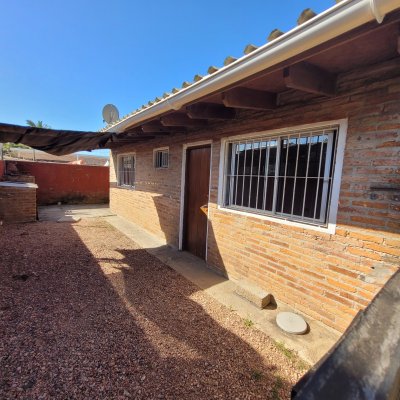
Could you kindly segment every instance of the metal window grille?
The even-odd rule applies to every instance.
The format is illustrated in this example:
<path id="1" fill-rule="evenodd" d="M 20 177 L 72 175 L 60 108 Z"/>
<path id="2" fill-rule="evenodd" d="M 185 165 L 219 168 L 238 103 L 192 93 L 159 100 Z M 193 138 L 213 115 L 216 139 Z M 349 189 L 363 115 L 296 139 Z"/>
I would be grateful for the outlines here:
<path id="1" fill-rule="evenodd" d="M 135 155 L 127 155 L 125 156 L 120 156 L 119 160 L 118 181 L 119 186 L 123 186 L 134 187 L 135 181 Z"/>
<path id="2" fill-rule="evenodd" d="M 290 220 L 294 220 L 321 226 L 327 224 L 328 206 L 332 184 L 334 158 L 337 135 L 337 128 L 329 128 L 310 131 L 304 131 L 281 135 L 263 137 L 246 140 L 232 141 L 227 144 L 227 158 L 224 203 L 226 207 L 267 215 Z"/>
<path id="3" fill-rule="evenodd" d="M 165 150 L 159 150 L 155 151 L 155 156 L 154 160 L 155 164 L 155 168 L 168 168 L 169 166 L 169 150 L 167 149 L 163 149 Z"/>

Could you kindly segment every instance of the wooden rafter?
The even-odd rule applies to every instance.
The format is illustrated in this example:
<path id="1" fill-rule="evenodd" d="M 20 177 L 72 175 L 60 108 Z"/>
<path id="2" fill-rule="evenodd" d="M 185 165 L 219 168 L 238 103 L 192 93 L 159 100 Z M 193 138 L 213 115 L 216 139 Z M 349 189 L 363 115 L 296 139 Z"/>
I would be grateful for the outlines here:
<path id="1" fill-rule="evenodd" d="M 170 131 L 171 130 L 160 123 L 162 122 L 157 121 L 153 121 L 142 125 L 142 131 L 146 133 L 147 132 L 152 132 L 150 133 L 157 132 L 165 132 L 169 133 Z"/>
<path id="2" fill-rule="evenodd" d="M 125 134 L 123 135 L 129 135 L 129 136 L 138 134 L 139 133 L 143 132 L 141 128 L 142 127 L 136 127 L 134 128 L 130 128 L 126 129 L 123 133 Z"/>
<path id="3" fill-rule="evenodd" d="M 398 25 L 397 30 L 397 53 L 400 54 L 400 25 Z"/>
<path id="4" fill-rule="evenodd" d="M 140 126 L 138 127 L 127 129 L 123 134 L 119 134 L 125 139 L 128 140 L 137 139 L 135 140 L 146 138 L 146 139 L 150 137 L 161 136 L 167 135 L 171 132 L 167 131 L 162 131 L 155 129 L 152 131 L 149 129 L 146 130 L 146 133 Z M 152 125 L 148 125 L 149 128 Z"/>
<path id="5" fill-rule="evenodd" d="M 172 114 L 162 117 L 161 120 L 161 124 L 167 127 L 199 127 L 203 126 L 207 124 L 207 121 L 202 119 L 195 119 L 189 118 L 186 114 L 180 113 L 174 113 L 176 114 Z"/>
<path id="6" fill-rule="evenodd" d="M 141 136 L 137 134 L 133 135 L 128 135 L 125 133 L 121 133 L 116 135 L 113 139 L 113 142 L 118 144 L 123 143 L 136 143 L 141 142 L 145 140 L 153 139 L 155 136 L 151 135 L 145 135 Z"/>
<path id="7" fill-rule="evenodd" d="M 335 75 L 312 64 L 304 62 L 302 62 L 285 68 L 283 72 L 285 84 L 287 87 L 305 92 L 328 96 L 333 96 L 336 91 L 336 75 Z"/>
<path id="8" fill-rule="evenodd" d="M 142 132 L 137 134 L 137 137 L 141 137 L 158 136 L 166 136 L 170 134 L 172 132 L 166 131 L 145 131 L 147 132 Z"/>
<path id="9" fill-rule="evenodd" d="M 276 94 L 266 91 L 258 90 L 242 87 L 238 87 L 225 92 L 222 95 L 222 100 L 225 106 L 238 108 L 249 109 L 269 110 L 276 108 Z"/>
<path id="10" fill-rule="evenodd" d="M 187 114 L 190 118 L 195 119 L 208 119 L 212 120 L 229 119 L 234 119 L 236 115 L 236 112 L 234 108 L 225 107 L 225 106 L 213 103 L 198 103 L 186 107 Z"/>

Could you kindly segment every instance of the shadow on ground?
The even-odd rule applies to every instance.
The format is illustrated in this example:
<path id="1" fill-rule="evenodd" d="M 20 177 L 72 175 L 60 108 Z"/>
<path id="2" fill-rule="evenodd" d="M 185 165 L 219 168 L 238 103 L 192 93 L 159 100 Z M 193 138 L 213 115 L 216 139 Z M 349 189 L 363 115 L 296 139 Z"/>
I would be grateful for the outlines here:
<path id="1" fill-rule="evenodd" d="M 106 398 L 231 399 L 283 398 L 288 396 L 291 386 L 300 375 L 290 365 L 263 334 L 248 328 L 234 313 L 215 302 L 192 284 L 102 221 L 91 219 L 73 225 L 48 222 L 0 227 L 2 257 L 0 276 L 0 398 L 43 399 L 51 398 L 98 399 Z"/>

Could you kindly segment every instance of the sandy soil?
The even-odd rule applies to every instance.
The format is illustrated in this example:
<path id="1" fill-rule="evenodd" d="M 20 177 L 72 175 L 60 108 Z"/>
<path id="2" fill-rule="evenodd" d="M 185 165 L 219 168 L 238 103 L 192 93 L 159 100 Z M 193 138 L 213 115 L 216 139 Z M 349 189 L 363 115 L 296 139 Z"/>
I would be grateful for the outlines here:
<path id="1" fill-rule="evenodd" d="M 28 224 L 0 226 L 0 399 L 9 399 L 280 399 L 289 398 L 291 387 L 304 372 L 301 361 L 275 344 L 269 337 L 251 326 L 251 321 L 242 320 L 235 312 L 224 307 L 158 260 L 100 219 L 87 219 L 75 224 L 47 222 Z"/>

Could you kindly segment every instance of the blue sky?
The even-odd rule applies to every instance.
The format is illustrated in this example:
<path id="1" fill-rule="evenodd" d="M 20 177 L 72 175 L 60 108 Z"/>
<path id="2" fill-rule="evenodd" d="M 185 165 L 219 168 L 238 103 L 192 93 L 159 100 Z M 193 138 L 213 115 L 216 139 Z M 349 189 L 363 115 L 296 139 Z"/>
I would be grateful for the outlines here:
<path id="1" fill-rule="evenodd" d="M 276 27 L 286 32 L 295 26 L 297 18 L 302 10 L 309 7 L 318 13 L 334 5 L 334 0 L 267 0 L 259 1 L 213 0 L 194 1 L 176 0 L 165 1 L 55 0 L 0 0 L 2 20 L 0 28 L 0 122 L 24 125 L 26 119 L 42 120 L 53 128 L 81 130 L 97 130 L 103 127 L 101 112 L 104 104 L 113 103 L 118 107 L 121 116 L 126 114 L 176 86 L 180 87 L 183 81 L 192 79 L 195 74 L 205 74 L 209 65 L 221 66 L 226 56 L 241 56 L 244 48 L 248 43 L 263 45 L 269 33 Z"/>

